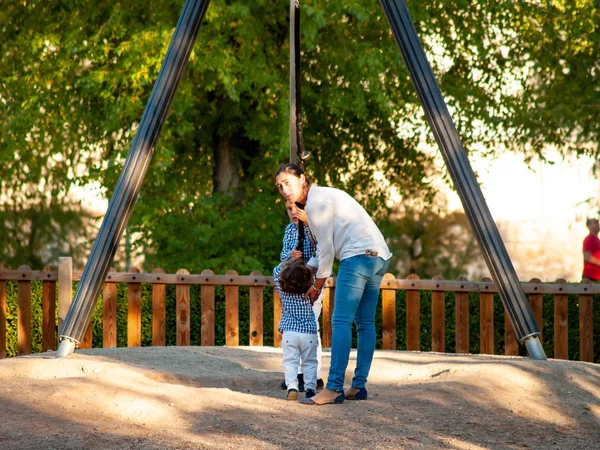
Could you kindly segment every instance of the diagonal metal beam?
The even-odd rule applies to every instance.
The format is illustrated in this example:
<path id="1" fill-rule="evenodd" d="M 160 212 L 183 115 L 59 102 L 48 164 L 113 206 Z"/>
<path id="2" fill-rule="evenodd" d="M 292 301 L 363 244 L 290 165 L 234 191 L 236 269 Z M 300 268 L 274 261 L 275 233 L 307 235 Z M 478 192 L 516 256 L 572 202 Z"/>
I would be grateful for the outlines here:
<path id="1" fill-rule="evenodd" d="M 208 7 L 209 0 L 187 0 L 182 10 L 165 57 L 131 146 L 121 174 L 109 203 L 108 209 L 94 243 L 72 303 L 59 333 L 60 341 L 57 357 L 69 356 L 84 336 L 96 302 L 124 231 L 137 199 L 163 125 L 192 50 L 203 18 Z"/>
<path id="2" fill-rule="evenodd" d="M 468 160 L 467 155 L 448 110 L 432 70 L 429 64 L 404 0 L 379 0 L 386 15 L 396 42 L 399 48 L 423 107 L 428 121 L 459 195 L 464 209 L 481 249 L 492 277 L 498 286 L 501 299 L 509 315 L 518 339 L 525 344 L 532 359 L 547 359 L 538 338 L 540 331 L 532 311 L 487 205 L 482 192 Z"/>

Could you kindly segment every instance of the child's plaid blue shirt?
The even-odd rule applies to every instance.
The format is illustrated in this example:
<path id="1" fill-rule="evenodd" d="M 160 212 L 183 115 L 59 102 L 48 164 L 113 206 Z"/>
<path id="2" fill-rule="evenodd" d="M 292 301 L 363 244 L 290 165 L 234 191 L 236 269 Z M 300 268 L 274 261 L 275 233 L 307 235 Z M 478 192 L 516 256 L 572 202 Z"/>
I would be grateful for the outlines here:
<path id="1" fill-rule="evenodd" d="M 280 294 L 282 305 L 282 316 L 279 325 L 279 332 L 290 331 L 302 333 L 313 334 L 317 334 L 317 326 L 315 317 L 311 303 L 300 294 L 293 294 L 282 292 L 279 285 L 279 275 L 283 267 L 283 263 L 289 259 L 292 250 L 294 250 L 298 241 L 298 227 L 291 222 L 286 228 L 284 235 L 282 252 L 280 256 L 282 263 L 274 268 L 273 273 L 276 288 Z M 303 257 L 306 262 L 316 253 L 316 241 L 310 232 L 308 226 L 305 226 L 305 235 Z"/>

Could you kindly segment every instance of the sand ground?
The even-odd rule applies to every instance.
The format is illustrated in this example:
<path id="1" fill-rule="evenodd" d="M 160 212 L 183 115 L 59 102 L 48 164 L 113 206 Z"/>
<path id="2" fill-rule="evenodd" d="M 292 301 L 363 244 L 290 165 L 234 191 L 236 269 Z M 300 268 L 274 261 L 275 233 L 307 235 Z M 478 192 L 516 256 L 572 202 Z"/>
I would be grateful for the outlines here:
<path id="1" fill-rule="evenodd" d="M 287 401 L 279 385 L 282 379 L 281 350 L 267 347 L 154 347 L 78 350 L 67 359 L 56 359 L 53 352 L 0 360 L 0 449 L 231 449 L 385 449 L 389 448 L 466 449 L 600 449 L 600 365 L 556 360 L 538 361 L 517 357 L 441 354 L 398 351 L 376 351 L 368 386 L 370 399 L 366 401 L 347 401 L 341 405 L 309 406 Z M 326 370 L 329 363 L 329 353 L 325 349 L 322 362 Z M 347 376 L 349 381 L 355 362 L 353 353 Z"/>

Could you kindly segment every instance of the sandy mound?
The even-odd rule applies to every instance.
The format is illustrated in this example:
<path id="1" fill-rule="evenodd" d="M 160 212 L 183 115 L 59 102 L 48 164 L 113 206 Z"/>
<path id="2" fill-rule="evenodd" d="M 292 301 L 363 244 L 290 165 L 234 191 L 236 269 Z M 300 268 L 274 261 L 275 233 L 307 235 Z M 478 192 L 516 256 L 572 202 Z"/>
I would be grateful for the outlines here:
<path id="1" fill-rule="evenodd" d="M 518 448 L 563 449 L 600 449 L 600 365 L 553 360 L 542 362 L 522 358 L 383 351 L 376 352 L 368 388 L 370 400 L 317 407 L 288 402 L 278 386 L 282 378 L 281 351 L 273 348 L 177 347 L 79 350 L 67 359 L 55 359 L 53 353 L 0 360 L 0 447 L 5 449 L 254 448 L 268 449 L 289 448 L 317 449 L 380 448 L 514 449 Z M 328 367 L 329 353 L 324 351 L 323 365 Z M 355 362 L 351 358 L 347 381 Z"/>

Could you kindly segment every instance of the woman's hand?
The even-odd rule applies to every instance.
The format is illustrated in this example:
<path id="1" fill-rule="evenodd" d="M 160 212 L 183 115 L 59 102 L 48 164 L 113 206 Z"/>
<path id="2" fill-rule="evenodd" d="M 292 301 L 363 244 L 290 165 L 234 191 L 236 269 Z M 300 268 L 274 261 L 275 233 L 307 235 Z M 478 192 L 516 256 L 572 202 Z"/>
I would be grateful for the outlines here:
<path id="1" fill-rule="evenodd" d="M 312 285 L 306 293 L 305 292 L 304 298 L 309 300 L 312 306 L 315 302 L 318 298 L 321 292 L 320 290 L 316 290 Z"/>
<path id="2" fill-rule="evenodd" d="M 291 258 L 295 259 L 300 258 L 302 258 L 302 251 L 298 250 L 292 250 L 290 253 Z"/>
<path id="3" fill-rule="evenodd" d="M 324 287 L 326 280 L 326 278 L 317 278 L 312 284 L 308 291 L 305 293 L 304 298 L 309 300 L 312 305 L 318 298 L 321 292 Z"/>
<path id="4" fill-rule="evenodd" d="M 299 208 L 296 208 L 295 214 L 298 219 L 299 220 L 306 224 L 308 224 L 308 219 L 305 211 Z"/>

